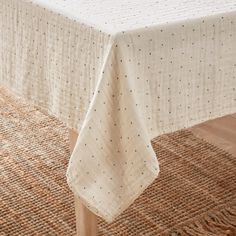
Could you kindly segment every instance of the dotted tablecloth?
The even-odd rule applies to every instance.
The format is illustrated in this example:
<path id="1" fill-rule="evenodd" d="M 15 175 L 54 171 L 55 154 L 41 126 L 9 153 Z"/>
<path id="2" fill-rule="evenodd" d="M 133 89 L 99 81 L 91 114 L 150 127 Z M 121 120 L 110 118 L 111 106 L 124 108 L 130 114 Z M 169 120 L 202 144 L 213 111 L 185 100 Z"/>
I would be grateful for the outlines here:
<path id="1" fill-rule="evenodd" d="M 89 209 L 110 222 L 130 205 L 158 175 L 159 169 L 158 162 L 149 141 L 155 136 L 190 126 L 211 119 L 236 112 L 236 0 L 121 0 L 117 1 L 101 0 L 0 0 L 0 80 L 3 85 L 9 87 L 17 94 L 45 109 L 80 134 L 69 164 L 67 174 L 68 184 L 73 191 Z M 173 173 L 176 166 L 173 162 Z"/>

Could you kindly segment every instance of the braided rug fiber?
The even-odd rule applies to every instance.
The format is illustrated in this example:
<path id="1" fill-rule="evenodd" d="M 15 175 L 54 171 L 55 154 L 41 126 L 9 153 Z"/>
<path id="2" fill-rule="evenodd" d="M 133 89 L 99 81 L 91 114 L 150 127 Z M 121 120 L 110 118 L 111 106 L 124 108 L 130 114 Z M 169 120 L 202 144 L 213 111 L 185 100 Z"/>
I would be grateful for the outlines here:
<path id="1" fill-rule="evenodd" d="M 170 134 L 161 136 L 153 140 L 153 146 L 160 162 L 161 172 L 159 177 L 117 220 L 109 225 L 99 218 L 99 236 L 159 236 L 170 235 L 215 236 L 236 235 L 236 157 L 196 137 L 187 129 Z M 69 147 L 68 132 L 65 126 L 54 118 L 43 113 L 34 107 L 27 104 L 12 95 L 1 87 L 0 92 L 0 202 L 0 235 L 18 236 L 37 235 L 55 235 L 68 236 L 76 234 L 73 195 L 69 190 L 66 183 L 65 174 L 69 156 Z"/>

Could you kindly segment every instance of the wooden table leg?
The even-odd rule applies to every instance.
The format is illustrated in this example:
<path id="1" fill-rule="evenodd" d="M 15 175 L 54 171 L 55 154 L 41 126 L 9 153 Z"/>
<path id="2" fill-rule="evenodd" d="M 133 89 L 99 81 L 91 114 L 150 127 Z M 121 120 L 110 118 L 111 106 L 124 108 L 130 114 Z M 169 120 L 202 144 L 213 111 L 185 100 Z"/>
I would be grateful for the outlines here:
<path id="1" fill-rule="evenodd" d="M 77 197 L 75 197 L 75 204 L 76 222 L 77 236 L 96 236 L 97 234 L 97 216 L 90 211 L 81 203 Z M 71 130 L 69 132 L 70 148 L 71 153 L 73 150 L 78 136 L 77 133 Z"/>

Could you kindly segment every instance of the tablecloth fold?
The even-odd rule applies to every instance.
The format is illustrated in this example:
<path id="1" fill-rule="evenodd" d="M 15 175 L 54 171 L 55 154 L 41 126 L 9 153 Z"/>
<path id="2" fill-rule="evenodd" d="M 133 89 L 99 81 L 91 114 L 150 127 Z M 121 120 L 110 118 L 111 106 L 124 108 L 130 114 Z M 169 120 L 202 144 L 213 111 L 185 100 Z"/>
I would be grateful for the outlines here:
<path id="1" fill-rule="evenodd" d="M 71 157 L 67 173 L 68 183 L 73 191 L 90 210 L 110 222 L 127 208 L 144 190 L 156 177 L 159 171 L 159 167 L 157 159 L 151 145 L 149 136 L 145 128 L 135 95 L 135 87 L 133 86 L 132 79 L 127 78 L 125 66 L 120 62 L 122 53 L 120 49 L 115 36 L 108 48 L 106 59 L 103 66 L 95 93 L 79 135 L 79 137 Z"/>

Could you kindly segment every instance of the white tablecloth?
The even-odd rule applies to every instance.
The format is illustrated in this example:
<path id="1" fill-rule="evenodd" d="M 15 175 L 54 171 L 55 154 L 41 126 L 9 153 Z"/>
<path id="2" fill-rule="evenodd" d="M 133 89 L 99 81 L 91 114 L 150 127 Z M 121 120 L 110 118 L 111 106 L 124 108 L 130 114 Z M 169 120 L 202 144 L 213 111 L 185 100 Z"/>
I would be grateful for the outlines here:
<path id="1" fill-rule="evenodd" d="M 236 112 L 236 0 L 122 0 L 117 1 L 105 0 L 0 0 L 0 80 L 2 84 L 11 88 L 14 92 L 46 110 L 61 120 L 69 127 L 79 132 L 79 137 L 68 167 L 67 176 L 69 186 L 87 207 L 110 222 L 129 206 L 157 176 L 159 171 L 158 163 L 150 141 L 155 136 L 190 126 L 217 117 Z M 175 163 L 173 163 L 173 174 L 175 170 Z"/>

